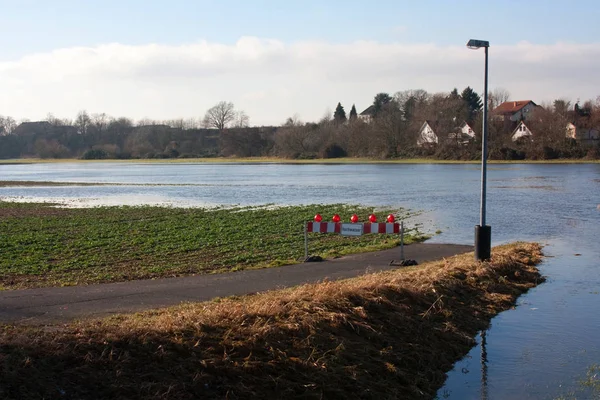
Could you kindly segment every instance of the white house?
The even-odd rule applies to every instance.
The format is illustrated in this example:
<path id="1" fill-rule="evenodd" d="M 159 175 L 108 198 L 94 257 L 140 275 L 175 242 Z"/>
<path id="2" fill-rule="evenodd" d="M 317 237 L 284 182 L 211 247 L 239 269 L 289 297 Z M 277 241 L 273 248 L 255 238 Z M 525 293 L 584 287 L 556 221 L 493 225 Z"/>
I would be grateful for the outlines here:
<path id="1" fill-rule="evenodd" d="M 468 123 L 467 122 L 463 122 L 463 124 L 459 127 L 460 131 L 463 135 L 470 136 L 468 137 L 473 138 L 475 137 L 475 133 Z"/>
<path id="2" fill-rule="evenodd" d="M 532 138 L 533 134 L 532 133 L 523 121 L 522 120 L 513 132 L 511 137 L 512 141 L 516 141 L 521 138 L 526 137 Z"/>
<path id="3" fill-rule="evenodd" d="M 571 138 L 576 140 L 585 141 L 600 140 L 600 131 L 595 128 L 586 128 L 581 126 L 577 126 L 569 121 L 566 128 L 566 137 Z"/>
<path id="4" fill-rule="evenodd" d="M 372 120 L 375 113 L 375 107 L 376 106 L 372 105 L 366 109 L 359 114 L 358 118 L 365 122 L 369 123 Z"/>
<path id="5" fill-rule="evenodd" d="M 521 100 L 519 101 L 508 101 L 501 104 L 493 110 L 491 111 L 492 119 L 517 122 L 530 119 L 533 115 L 533 111 L 539 106 L 531 100 Z"/>
<path id="6" fill-rule="evenodd" d="M 435 133 L 428 121 L 425 121 L 419 131 L 417 141 L 418 146 L 438 144 L 438 137 Z"/>
<path id="7" fill-rule="evenodd" d="M 467 122 L 463 122 L 463 124 L 456 128 L 455 131 L 448 134 L 448 139 L 459 141 L 464 144 L 467 144 L 471 139 L 475 138 L 475 133 L 472 129 Z"/>

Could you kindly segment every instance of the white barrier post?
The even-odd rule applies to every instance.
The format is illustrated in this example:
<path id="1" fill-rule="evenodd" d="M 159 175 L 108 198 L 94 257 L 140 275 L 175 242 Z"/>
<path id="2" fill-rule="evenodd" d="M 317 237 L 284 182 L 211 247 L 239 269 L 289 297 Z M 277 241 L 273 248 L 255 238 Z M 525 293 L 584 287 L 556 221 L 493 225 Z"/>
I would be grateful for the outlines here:
<path id="1" fill-rule="evenodd" d="M 307 224 L 309 223 L 305 222 L 304 225 L 304 232 L 305 250 L 305 261 L 308 257 L 308 241 Z"/>
<path id="2" fill-rule="evenodd" d="M 403 221 L 401 221 L 401 225 L 400 227 L 401 233 L 400 231 L 401 238 L 400 238 L 401 256 L 401 260 L 404 260 L 404 228 Z"/>

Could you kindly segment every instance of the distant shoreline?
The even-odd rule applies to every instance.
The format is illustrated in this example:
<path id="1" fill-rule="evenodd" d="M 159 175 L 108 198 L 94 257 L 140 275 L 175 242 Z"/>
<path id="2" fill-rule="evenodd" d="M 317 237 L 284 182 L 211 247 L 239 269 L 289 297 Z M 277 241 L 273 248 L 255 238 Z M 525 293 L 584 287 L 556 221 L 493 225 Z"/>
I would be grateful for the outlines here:
<path id="1" fill-rule="evenodd" d="M 481 160 L 443 160 L 424 158 L 396 159 L 347 158 L 311 159 L 290 159 L 271 157 L 234 158 L 222 157 L 216 157 L 214 158 L 183 158 L 161 159 L 113 159 L 93 160 L 71 159 L 40 159 L 36 158 L 26 159 L 14 159 L 0 160 L 0 165 L 38 164 L 43 163 L 97 163 L 101 162 L 124 163 L 153 163 L 162 164 L 211 163 L 248 163 L 295 164 L 480 164 Z M 550 160 L 488 160 L 488 164 L 599 164 L 600 160 L 578 159 L 554 159 Z"/>

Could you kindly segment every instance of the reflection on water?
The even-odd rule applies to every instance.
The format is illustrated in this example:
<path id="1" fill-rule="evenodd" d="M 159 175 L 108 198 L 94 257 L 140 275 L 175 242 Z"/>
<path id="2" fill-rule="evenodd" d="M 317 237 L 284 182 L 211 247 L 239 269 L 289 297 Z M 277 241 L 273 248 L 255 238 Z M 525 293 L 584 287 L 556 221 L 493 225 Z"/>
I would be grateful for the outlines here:
<path id="1" fill-rule="evenodd" d="M 487 380 L 488 374 L 488 366 L 487 351 L 486 334 L 486 330 L 480 333 L 481 339 L 480 345 L 481 349 L 481 396 L 482 400 L 488 400 L 488 384 Z"/>
<path id="2" fill-rule="evenodd" d="M 577 398 L 593 398 L 594 394 L 579 383 L 592 365 L 600 363 L 600 339 L 596 333 L 600 323 L 600 247 L 597 242 L 600 235 L 600 165 L 524 165 L 496 165 L 489 170 L 488 215 L 494 245 L 516 240 L 535 240 L 545 245 L 546 258 L 541 268 L 548 281 L 519 298 L 516 309 L 500 314 L 492 322 L 490 328 L 478 337 L 478 345 L 450 372 L 446 384 L 438 393 L 438 398 L 461 399 L 550 399 L 577 393 Z M 408 223 L 423 223 L 430 233 L 441 230 L 431 241 L 472 244 L 474 225 L 478 224 L 480 170 L 473 165 L 289 165 L 267 164 L 180 164 L 74 163 L 72 164 L 0 165 L 0 180 L 118 183 L 118 186 L 0 187 L 0 199 L 17 198 L 31 200 L 48 199 L 86 205 L 115 204 L 154 204 L 179 206 L 350 203 L 378 206 L 404 207 L 424 211 Z"/>

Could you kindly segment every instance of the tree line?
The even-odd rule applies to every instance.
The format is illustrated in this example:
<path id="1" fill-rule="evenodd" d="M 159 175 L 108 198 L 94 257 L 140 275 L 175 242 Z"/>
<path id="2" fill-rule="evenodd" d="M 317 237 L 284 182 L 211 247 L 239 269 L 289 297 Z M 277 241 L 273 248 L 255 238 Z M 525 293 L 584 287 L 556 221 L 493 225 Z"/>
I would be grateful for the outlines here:
<path id="1" fill-rule="evenodd" d="M 411 90 L 398 92 L 392 95 L 385 93 L 376 94 L 371 105 L 358 115 L 354 104 L 348 117 L 342 104 L 338 103 L 331 118 L 326 117 L 317 123 L 302 123 L 296 118 L 289 118 L 284 125 L 277 130 L 275 137 L 274 154 L 281 157 L 296 158 L 366 157 L 384 159 L 425 157 L 454 160 L 475 160 L 481 158 L 482 109 L 486 105 L 489 111 L 510 100 L 510 93 L 505 89 L 499 88 L 488 93 L 488 104 L 484 105 L 481 96 L 468 86 L 461 91 L 456 88 L 446 93 L 429 93 L 423 90 Z M 599 140 L 591 141 L 582 141 L 567 137 L 567 124 L 572 123 L 579 127 L 588 129 L 600 127 L 600 97 L 594 101 L 588 100 L 582 105 L 559 99 L 550 104 L 541 104 L 525 122 L 534 135 L 514 141 L 512 134 L 520 121 L 510 121 L 490 115 L 488 126 L 488 149 L 490 158 L 509 160 L 569 158 L 600 158 Z M 433 126 L 438 139 L 437 143 L 419 144 L 419 136 L 425 122 Z M 464 122 L 473 129 L 473 137 L 468 140 L 457 133 Z"/>
<path id="2" fill-rule="evenodd" d="M 510 99 L 510 93 L 504 89 L 496 89 L 488 94 L 488 104 L 484 105 L 481 96 L 469 87 L 459 92 L 457 88 L 445 93 L 429 93 L 424 90 L 407 90 L 393 94 L 377 93 L 371 105 L 359 114 L 354 104 L 347 115 L 342 103 L 338 103 L 333 113 L 316 122 L 303 122 L 296 116 L 289 117 L 281 126 L 250 127 L 249 117 L 230 102 L 223 101 L 210 108 L 201 119 L 181 119 L 164 121 L 142 120 L 135 122 L 125 117 L 113 118 L 103 113 L 90 115 L 87 111 L 80 111 L 73 120 L 61 119 L 49 114 L 45 121 L 17 123 L 13 118 L 0 116 L 0 158 L 19 158 L 23 157 L 100 159 L 111 158 L 169 158 L 233 156 L 242 157 L 268 156 L 298 159 L 350 157 L 395 158 L 431 157 L 441 159 L 471 160 L 481 158 L 482 109 L 485 105 L 490 110 Z M 489 154 L 492 159 L 598 158 L 600 153 L 597 141 L 582 142 L 565 136 L 566 123 L 590 128 L 600 126 L 600 97 L 594 101 L 572 104 L 567 100 L 559 99 L 550 104 L 542 104 L 526 122 L 533 135 L 513 142 L 511 134 L 517 122 L 489 118 Z M 438 142 L 425 144 L 419 142 L 419 135 L 425 121 L 434 126 Z M 458 127 L 466 122 L 475 133 L 468 141 L 456 134 Z"/>

